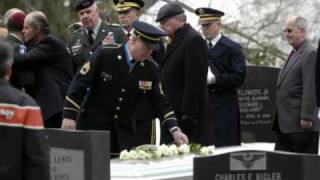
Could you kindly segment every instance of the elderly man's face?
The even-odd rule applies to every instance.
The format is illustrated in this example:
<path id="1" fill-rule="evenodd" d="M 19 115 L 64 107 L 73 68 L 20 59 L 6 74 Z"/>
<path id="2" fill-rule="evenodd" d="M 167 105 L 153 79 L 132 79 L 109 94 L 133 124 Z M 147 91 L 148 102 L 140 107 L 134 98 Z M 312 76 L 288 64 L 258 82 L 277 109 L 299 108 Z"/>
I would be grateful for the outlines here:
<path id="1" fill-rule="evenodd" d="M 126 11 L 119 12 L 118 17 L 119 17 L 119 21 L 122 26 L 127 29 L 131 29 L 132 27 L 133 22 L 139 19 L 139 14 L 138 10 L 132 8 Z"/>
<path id="2" fill-rule="evenodd" d="M 294 21 L 293 19 L 289 19 L 285 24 L 283 31 L 285 37 L 290 45 L 295 48 L 299 46 L 305 39 L 305 35 L 306 35 L 305 29 L 300 28 L 296 26 Z"/>
<path id="3" fill-rule="evenodd" d="M 39 34 L 39 29 L 34 29 L 36 28 L 32 27 L 31 22 L 31 18 L 30 16 L 26 16 L 24 23 L 23 29 L 22 32 L 23 33 L 24 41 L 28 43 L 32 42 L 35 38 L 37 34 L 38 32 Z"/>
<path id="4" fill-rule="evenodd" d="M 205 38 L 211 40 L 215 38 L 219 34 L 221 27 L 220 21 L 216 21 L 206 24 L 201 25 L 201 27 L 203 34 Z"/>
<path id="5" fill-rule="evenodd" d="M 93 5 L 85 9 L 78 11 L 78 13 L 77 13 L 80 19 L 80 20 L 85 28 L 88 29 L 93 30 L 98 23 L 100 18 L 98 8 L 96 4 L 93 4 Z"/>
<path id="6" fill-rule="evenodd" d="M 160 20 L 160 25 L 161 27 L 169 36 L 173 36 L 175 31 L 176 31 L 177 22 L 178 22 L 176 17 L 171 17 L 166 19 L 165 19 L 161 21 Z"/>
<path id="7" fill-rule="evenodd" d="M 143 61 L 147 59 L 151 56 L 152 51 L 153 50 L 147 47 L 147 46 L 140 38 L 136 37 L 131 37 L 129 43 L 131 43 L 131 49 L 130 51 L 133 58 L 138 61 Z"/>

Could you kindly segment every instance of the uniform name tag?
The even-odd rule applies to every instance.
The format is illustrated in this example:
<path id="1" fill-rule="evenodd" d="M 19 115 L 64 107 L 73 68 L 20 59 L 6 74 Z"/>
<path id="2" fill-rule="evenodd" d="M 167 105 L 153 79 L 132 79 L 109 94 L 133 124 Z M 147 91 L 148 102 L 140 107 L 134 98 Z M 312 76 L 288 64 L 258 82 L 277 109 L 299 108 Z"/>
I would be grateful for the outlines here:
<path id="1" fill-rule="evenodd" d="M 152 88 L 152 81 L 141 81 L 140 79 L 139 84 L 139 88 L 143 90 L 151 90 Z"/>
<path id="2" fill-rule="evenodd" d="M 103 80 L 104 81 L 108 81 L 106 80 L 111 81 L 112 79 L 112 75 L 109 74 L 105 72 L 101 72 L 101 76 Z"/>

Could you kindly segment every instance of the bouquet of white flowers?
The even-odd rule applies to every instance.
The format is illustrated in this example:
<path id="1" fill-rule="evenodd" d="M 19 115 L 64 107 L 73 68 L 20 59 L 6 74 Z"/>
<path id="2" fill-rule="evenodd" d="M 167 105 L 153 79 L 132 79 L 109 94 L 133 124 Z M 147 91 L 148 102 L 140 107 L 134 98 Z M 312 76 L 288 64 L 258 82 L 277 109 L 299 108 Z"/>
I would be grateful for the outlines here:
<path id="1" fill-rule="evenodd" d="M 214 153 L 215 147 L 213 146 L 202 146 L 199 144 L 189 144 L 191 145 L 183 144 L 177 147 L 175 144 L 167 145 L 163 144 L 159 146 L 153 145 L 142 145 L 132 149 L 131 151 L 125 150 L 121 151 L 120 154 L 119 159 L 122 160 L 137 160 L 135 159 L 143 160 L 154 159 L 158 159 L 162 157 L 170 157 L 179 155 L 183 155 L 191 153 L 203 155 L 209 155 Z"/>

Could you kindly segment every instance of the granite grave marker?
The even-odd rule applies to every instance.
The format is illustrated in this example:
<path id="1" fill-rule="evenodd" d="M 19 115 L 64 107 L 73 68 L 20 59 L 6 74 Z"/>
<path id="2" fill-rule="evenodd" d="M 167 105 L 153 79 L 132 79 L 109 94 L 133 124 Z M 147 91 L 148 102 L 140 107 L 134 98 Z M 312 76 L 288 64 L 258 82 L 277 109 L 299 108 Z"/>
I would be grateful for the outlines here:
<path id="1" fill-rule="evenodd" d="M 110 180 L 110 163 L 109 132 L 105 131 L 68 131 L 57 129 L 46 129 L 46 133 L 47 132 L 50 150 L 50 176 L 51 180 Z"/>
<path id="2" fill-rule="evenodd" d="M 274 138 L 271 129 L 272 121 L 274 117 L 275 104 L 276 98 L 276 83 L 279 71 L 279 69 L 277 68 L 258 66 L 247 66 L 247 75 L 245 83 L 242 87 L 238 89 L 238 97 L 240 110 L 241 130 L 242 131 L 241 136 L 242 142 L 273 142 Z"/>
<path id="3" fill-rule="evenodd" d="M 315 155 L 300 154 L 292 153 L 287 153 L 259 151 L 238 151 L 219 155 L 203 157 L 198 157 L 194 158 L 194 180 L 318 180 L 320 176 L 320 157 Z"/>

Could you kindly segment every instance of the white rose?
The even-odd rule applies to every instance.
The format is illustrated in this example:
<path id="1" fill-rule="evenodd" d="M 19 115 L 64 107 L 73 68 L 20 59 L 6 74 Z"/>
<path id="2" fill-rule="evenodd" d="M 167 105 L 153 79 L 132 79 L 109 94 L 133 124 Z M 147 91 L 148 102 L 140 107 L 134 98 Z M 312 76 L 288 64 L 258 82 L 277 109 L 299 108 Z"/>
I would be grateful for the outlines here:
<path id="1" fill-rule="evenodd" d="M 159 145 L 159 149 L 158 147 L 159 151 L 161 151 L 162 155 L 165 155 L 166 150 L 167 152 L 168 146 L 164 144 L 163 143 L 160 147 Z"/>
<path id="2" fill-rule="evenodd" d="M 213 154 L 215 150 L 215 147 L 216 146 L 212 145 L 207 147 L 208 149 L 208 154 Z"/>
<path id="3" fill-rule="evenodd" d="M 129 158 L 129 154 L 127 150 L 124 150 L 120 152 L 120 154 L 119 159 L 122 160 L 128 160 Z"/>
<path id="4" fill-rule="evenodd" d="M 147 153 L 143 150 L 138 150 L 138 159 L 145 160 L 147 157 Z"/>
<path id="5" fill-rule="evenodd" d="M 208 150 L 209 152 L 208 147 L 204 146 L 205 147 L 201 147 L 200 150 L 200 155 L 209 155 L 208 152 Z"/>
<path id="6" fill-rule="evenodd" d="M 145 154 L 146 159 L 152 159 L 152 154 L 150 152 L 146 152 L 146 156 Z"/>
<path id="7" fill-rule="evenodd" d="M 185 144 L 183 144 L 178 147 L 178 152 L 181 154 L 189 154 L 190 153 L 190 149 L 189 145 Z"/>
<path id="8" fill-rule="evenodd" d="M 169 150 L 171 151 L 171 154 L 176 155 L 178 155 L 178 150 L 176 145 L 174 144 L 173 144 L 169 146 Z"/>
<path id="9" fill-rule="evenodd" d="M 154 151 L 154 158 L 158 159 L 161 158 L 162 154 L 163 153 L 159 150 L 155 150 L 157 151 Z"/>
<path id="10" fill-rule="evenodd" d="M 173 154 L 174 152 L 169 149 L 171 148 L 166 148 L 162 149 L 162 151 L 163 155 L 168 157 L 173 156 Z"/>
<path id="11" fill-rule="evenodd" d="M 137 159 L 138 157 L 138 155 L 136 151 L 134 150 L 130 150 L 129 153 L 129 159 Z"/>

